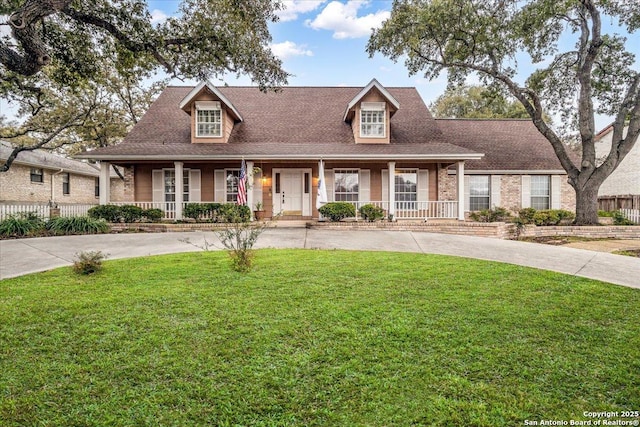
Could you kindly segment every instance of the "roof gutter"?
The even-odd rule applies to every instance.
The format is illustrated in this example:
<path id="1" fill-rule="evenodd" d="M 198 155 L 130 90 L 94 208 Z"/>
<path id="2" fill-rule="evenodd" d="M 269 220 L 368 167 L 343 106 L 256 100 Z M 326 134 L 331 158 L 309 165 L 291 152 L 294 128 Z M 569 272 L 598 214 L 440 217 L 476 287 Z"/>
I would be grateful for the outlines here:
<path id="1" fill-rule="evenodd" d="M 203 155 L 186 155 L 178 156 L 156 155 L 147 155 L 143 156 L 135 155 L 95 155 L 87 154 L 74 156 L 77 158 L 84 159 L 92 159 L 106 161 L 138 161 L 153 160 L 164 161 L 171 160 L 175 161 L 230 160 L 238 160 L 249 158 L 267 160 L 306 160 L 310 161 L 329 160 L 386 160 L 390 161 L 399 160 L 434 160 L 441 161 L 452 160 L 456 161 L 465 160 L 479 160 L 485 155 L 481 153 L 457 154 L 408 154 L 404 155 L 392 154 L 346 154 L 320 154 L 308 155 L 304 154 L 296 155 L 288 154 L 284 155 L 272 154 L 257 154 L 245 153 L 247 154 Z"/>

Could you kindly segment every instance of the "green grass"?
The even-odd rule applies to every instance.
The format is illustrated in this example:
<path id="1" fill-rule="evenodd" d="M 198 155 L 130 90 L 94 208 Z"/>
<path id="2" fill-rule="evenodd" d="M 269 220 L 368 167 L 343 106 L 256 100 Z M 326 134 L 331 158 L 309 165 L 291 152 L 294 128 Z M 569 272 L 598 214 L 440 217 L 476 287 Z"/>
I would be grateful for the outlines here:
<path id="1" fill-rule="evenodd" d="M 75 276 L 70 268 L 0 281 L 0 426 L 132 426 L 136 425 L 369 426 L 506 426 L 523 425 L 525 419 L 583 419 L 583 411 L 638 410 L 640 399 L 640 291 L 569 276 L 502 264 L 432 255 L 333 251 L 262 250 L 257 253 L 254 270 L 247 274 L 231 273 L 227 256 L 221 252 L 205 252 L 106 262 L 102 272 L 93 276 Z"/>

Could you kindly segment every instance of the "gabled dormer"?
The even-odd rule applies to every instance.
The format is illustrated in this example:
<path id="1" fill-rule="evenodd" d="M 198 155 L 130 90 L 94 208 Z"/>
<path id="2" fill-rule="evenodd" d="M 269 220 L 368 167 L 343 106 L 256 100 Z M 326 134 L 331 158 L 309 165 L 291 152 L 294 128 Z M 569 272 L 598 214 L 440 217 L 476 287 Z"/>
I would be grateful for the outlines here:
<path id="1" fill-rule="evenodd" d="M 214 86 L 208 81 L 204 81 L 195 87 L 180 103 L 180 108 L 191 116 L 191 143 L 227 143 L 235 122 L 242 122 L 243 120 L 240 114 L 229 100 Z"/>
<path id="2" fill-rule="evenodd" d="M 390 143 L 390 122 L 391 118 L 399 108 L 399 102 L 375 79 L 374 79 L 366 86 L 349 102 L 344 115 L 344 120 L 350 123 L 354 134 L 354 139 L 356 143 Z"/>

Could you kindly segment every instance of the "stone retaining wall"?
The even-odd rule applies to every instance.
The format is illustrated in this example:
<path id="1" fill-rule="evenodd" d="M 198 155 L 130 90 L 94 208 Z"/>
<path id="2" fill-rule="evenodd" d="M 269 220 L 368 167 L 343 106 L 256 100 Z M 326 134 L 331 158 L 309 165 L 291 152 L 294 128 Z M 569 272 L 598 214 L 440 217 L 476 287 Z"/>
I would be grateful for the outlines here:
<path id="1" fill-rule="evenodd" d="M 306 227 L 312 229 L 341 230 L 374 230 L 407 231 L 462 235 L 467 235 L 505 239 L 515 239 L 515 226 L 510 223 L 499 222 L 491 223 L 452 221 L 433 221 L 423 222 L 411 221 L 381 222 L 306 222 Z M 527 225 L 519 237 L 576 236 L 590 238 L 640 239 L 640 226 L 615 226 L 611 225 L 595 226 L 541 226 Z M 142 223 L 126 224 L 111 224 L 112 230 L 116 232 L 165 232 L 206 231 L 218 228 L 224 228 L 225 224 L 205 223 L 187 223 L 181 224 L 159 223 Z M 278 227 L 277 222 L 271 226 Z"/>
<path id="2" fill-rule="evenodd" d="M 501 222 L 491 223 L 466 222 L 458 221 L 436 221 L 418 222 L 408 221 L 386 222 L 315 222 L 307 224 L 307 228 L 318 229 L 341 230 L 375 230 L 408 231 L 425 232 L 445 234 L 468 235 L 506 239 L 511 238 L 513 225 Z"/>
<path id="3" fill-rule="evenodd" d="M 640 239 L 640 226 L 616 226 L 612 225 L 592 226 L 549 226 L 539 227 L 528 225 L 520 237 L 538 237 L 561 236 L 576 236 L 590 238 L 606 238 L 629 239 Z"/>

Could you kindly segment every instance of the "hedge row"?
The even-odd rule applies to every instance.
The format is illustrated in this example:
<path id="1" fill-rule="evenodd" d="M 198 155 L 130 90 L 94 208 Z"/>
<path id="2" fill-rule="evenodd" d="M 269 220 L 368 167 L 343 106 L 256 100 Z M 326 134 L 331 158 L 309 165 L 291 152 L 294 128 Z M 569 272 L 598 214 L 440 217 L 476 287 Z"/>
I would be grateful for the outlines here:
<path id="1" fill-rule="evenodd" d="M 98 219 L 103 219 L 108 222 L 115 223 L 123 222 L 128 223 L 147 221 L 153 222 L 161 220 L 164 215 L 163 210 L 154 208 L 146 210 L 134 205 L 125 205 L 121 206 L 115 205 L 99 205 L 88 210 L 88 215 L 93 218 Z"/>
<path id="2" fill-rule="evenodd" d="M 531 208 L 523 208 L 518 211 L 518 215 L 514 217 L 506 208 L 500 207 L 496 207 L 492 209 L 488 209 L 470 213 L 470 218 L 475 221 L 482 222 L 497 222 L 510 221 L 521 225 L 532 224 L 539 226 L 547 226 L 572 223 L 575 218 L 575 214 L 570 211 L 560 209 L 538 210 Z"/>
<path id="3" fill-rule="evenodd" d="M 248 222 L 251 218 L 251 212 L 248 206 L 229 203 L 190 203 L 184 208 L 183 215 L 184 217 L 193 219 L 197 222 L 234 223 L 239 222 Z"/>

